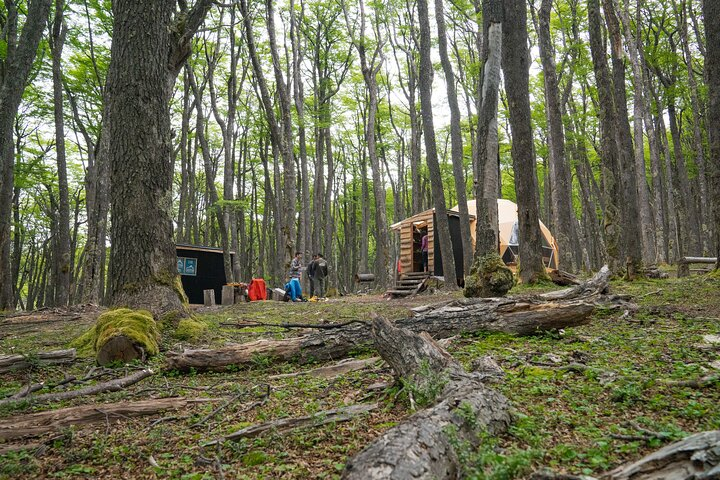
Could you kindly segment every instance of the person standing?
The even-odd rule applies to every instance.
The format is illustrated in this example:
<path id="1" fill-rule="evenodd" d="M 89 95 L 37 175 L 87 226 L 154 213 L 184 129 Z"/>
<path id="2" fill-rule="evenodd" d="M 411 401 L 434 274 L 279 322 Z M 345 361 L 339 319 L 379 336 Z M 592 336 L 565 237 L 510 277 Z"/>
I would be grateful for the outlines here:
<path id="1" fill-rule="evenodd" d="M 317 254 L 316 257 L 314 271 L 315 286 L 317 295 L 320 298 L 325 298 L 325 293 L 326 283 L 325 281 L 328 274 L 328 264 L 326 260 L 322 254 Z"/>
<path id="2" fill-rule="evenodd" d="M 290 270 L 289 275 L 291 278 L 295 278 L 300 279 L 302 272 L 302 252 L 296 252 L 295 256 L 292 260 L 290 266 Z"/>
<path id="3" fill-rule="evenodd" d="M 423 271 L 426 272 L 428 271 L 428 246 L 429 240 L 428 235 L 426 232 L 421 239 L 421 247 L 422 261 Z"/>
<path id="4" fill-rule="evenodd" d="M 313 297 L 315 293 L 315 274 L 316 266 L 317 254 L 314 254 L 309 264 L 307 265 L 306 270 L 309 281 L 309 298 Z"/>

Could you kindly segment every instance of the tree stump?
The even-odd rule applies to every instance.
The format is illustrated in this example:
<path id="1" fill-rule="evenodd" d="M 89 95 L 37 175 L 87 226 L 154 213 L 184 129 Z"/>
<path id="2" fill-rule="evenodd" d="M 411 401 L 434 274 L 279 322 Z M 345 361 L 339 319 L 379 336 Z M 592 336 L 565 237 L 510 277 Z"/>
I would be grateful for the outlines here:
<path id="1" fill-rule="evenodd" d="M 159 350 L 158 343 L 160 336 L 159 329 L 150 312 L 123 308 L 109 311 L 100 316 L 94 326 L 84 334 L 73 342 L 80 352 L 95 354 L 98 365 L 106 365 L 116 362 L 126 363 L 137 359 L 144 360 L 149 356 L 157 354 Z"/>
<path id="2" fill-rule="evenodd" d="M 204 291 L 203 289 L 204 301 L 204 306 L 215 306 L 215 293 L 214 289 L 205 289 Z"/>
<path id="3" fill-rule="evenodd" d="M 222 288 L 222 299 L 221 304 L 224 306 L 234 305 L 234 287 L 231 285 L 224 285 Z"/>

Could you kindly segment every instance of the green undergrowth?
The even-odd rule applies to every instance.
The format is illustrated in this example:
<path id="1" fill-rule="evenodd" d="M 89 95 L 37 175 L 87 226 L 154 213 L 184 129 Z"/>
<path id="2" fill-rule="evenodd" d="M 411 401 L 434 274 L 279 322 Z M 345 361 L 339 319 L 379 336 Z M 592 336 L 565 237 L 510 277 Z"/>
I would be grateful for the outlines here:
<path id="1" fill-rule="evenodd" d="M 208 325 L 204 322 L 198 320 L 194 318 L 186 318 L 179 321 L 178 327 L 174 330 L 173 336 L 180 340 L 189 341 L 198 341 L 204 333 L 208 330 Z"/>
<path id="2" fill-rule="evenodd" d="M 179 340 L 162 327 L 161 352 L 148 363 L 160 373 L 124 390 L 42 406 L 26 403 L 13 410 L 0 410 L 0 418 L 77 405 L 179 396 L 218 400 L 191 404 L 178 411 L 129 419 L 114 419 L 110 429 L 102 422 L 91 426 L 66 428 L 27 443 L 49 442 L 40 455 L 33 449 L 0 455 L 0 479 L 71 478 L 218 478 L 216 463 L 222 464 L 225 478 L 251 479 L 272 478 L 338 478 L 347 460 L 375 438 L 413 414 L 407 392 L 412 391 L 415 403 L 431 403 L 445 380 L 393 386 L 392 372 L 382 364 L 329 379 L 301 376 L 281 377 L 336 362 L 278 362 L 260 355 L 254 364 L 218 372 L 189 371 L 185 373 L 163 370 L 164 349 L 178 349 L 188 342 L 201 348 L 302 334 L 304 330 L 238 325 L 253 320 L 271 324 L 344 322 L 355 319 L 367 320 L 372 311 L 394 320 L 411 314 L 408 308 L 448 298 L 428 295 L 397 303 L 377 297 L 351 297 L 324 303 L 255 302 L 226 308 L 198 309 L 195 319 L 208 326 L 196 339 Z M 700 388 L 672 385 L 672 381 L 699 379 L 718 371 L 720 348 L 708 347 L 707 335 L 720 335 L 720 279 L 695 276 L 684 279 L 613 281 L 612 293 L 631 295 L 638 310 L 599 308 L 588 325 L 527 337 L 490 333 L 464 334 L 453 341 L 447 350 L 470 371 L 478 358 L 490 354 L 504 370 L 505 378 L 490 385 L 505 394 L 513 404 L 513 423 L 507 433 L 496 438 L 483 436 L 476 446 L 456 444 L 466 479 L 526 479 L 532 472 L 545 467 L 568 474 L 597 476 L 624 462 L 634 460 L 691 433 L 720 428 L 720 383 L 710 383 Z M 256 423 L 312 414 L 350 404 L 379 402 L 379 409 L 352 421 L 263 435 L 206 449 L 200 445 Z M 0 396 L 12 394 L 29 382 L 45 382 L 46 387 L 35 394 L 57 391 L 47 387 L 70 375 L 83 378 L 95 362 L 84 358 L 68 366 L 39 367 L 27 372 L 0 374 Z M 52 331 L 27 330 L 0 338 L 1 353 L 41 351 L 46 344 L 63 346 L 79 334 L 81 320 L 74 324 L 52 323 Z M 518 286 L 511 293 L 534 293 L 558 287 Z M 355 353 L 368 357 L 376 353 L 366 349 Z M 200 429 L 192 425 L 210 415 Z M 228 399 L 235 400 L 211 416 Z M 154 425 L 161 417 L 174 417 Z"/>

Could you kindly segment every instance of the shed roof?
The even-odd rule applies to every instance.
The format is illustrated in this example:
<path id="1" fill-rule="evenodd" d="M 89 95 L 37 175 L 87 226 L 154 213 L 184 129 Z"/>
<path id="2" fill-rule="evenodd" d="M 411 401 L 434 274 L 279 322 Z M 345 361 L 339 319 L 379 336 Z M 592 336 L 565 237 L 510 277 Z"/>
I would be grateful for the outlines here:
<path id="1" fill-rule="evenodd" d="M 427 222 L 432 216 L 435 212 L 435 208 L 432 208 L 409 217 L 391 225 L 389 229 L 395 230 L 399 230 L 403 224 L 413 223 L 414 224 L 420 225 Z M 448 215 L 457 216 L 459 217 L 459 212 L 453 209 L 448 209 L 447 212 Z M 476 217 L 472 214 L 469 214 L 470 219 L 474 219 Z"/>

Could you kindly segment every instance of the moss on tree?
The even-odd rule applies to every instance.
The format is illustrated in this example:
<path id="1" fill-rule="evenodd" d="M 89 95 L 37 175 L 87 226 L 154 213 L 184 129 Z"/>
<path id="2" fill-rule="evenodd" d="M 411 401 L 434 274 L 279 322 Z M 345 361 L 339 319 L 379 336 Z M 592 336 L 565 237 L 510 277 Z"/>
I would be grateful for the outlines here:
<path id="1" fill-rule="evenodd" d="M 175 337 L 181 340 L 197 340 L 202 334 L 206 332 L 208 327 L 206 323 L 197 320 L 193 318 L 186 318 L 181 320 L 180 320 L 177 328 L 174 333 Z"/>
<path id="2" fill-rule="evenodd" d="M 465 286 L 463 294 L 467 297 L 496 297 L 503 296 L 515 285 L 515 279 L 511 270 L 505 265 L 498 253 L 493 252 L 475 259 L 470 271 L 470 275 L 465 277 Z"/>

